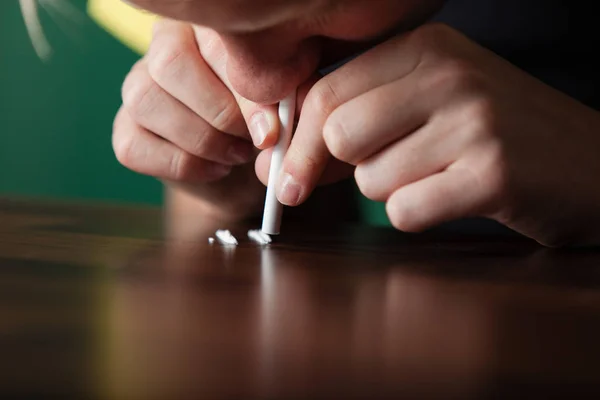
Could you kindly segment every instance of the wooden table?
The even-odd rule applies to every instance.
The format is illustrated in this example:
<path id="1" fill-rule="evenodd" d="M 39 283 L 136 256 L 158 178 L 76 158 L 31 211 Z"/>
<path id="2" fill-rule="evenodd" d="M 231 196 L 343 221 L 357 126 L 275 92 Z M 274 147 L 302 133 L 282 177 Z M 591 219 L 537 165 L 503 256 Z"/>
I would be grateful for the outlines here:
<path id="1" fill-rule="evenodd" d="M 546 398 L 600 398 L 600 250 L 549 250 L 529 241 L 490 236 L 478 237 L 407 235 L 381 228 L 347 227 L 322 231 L 321 227 L 284 225 L 284 234 L 267 249 L 246 241 L 246 226 L 226 226 L 152 208 L 40 203 L 2 200 L 0 206 L 0 397 L 48 395 L 105 399 L 254 399 L 509 398 L 518 393 Z M 206 242 L 216 227 L 229 228 L 243 240 L 235 249 Z"/>

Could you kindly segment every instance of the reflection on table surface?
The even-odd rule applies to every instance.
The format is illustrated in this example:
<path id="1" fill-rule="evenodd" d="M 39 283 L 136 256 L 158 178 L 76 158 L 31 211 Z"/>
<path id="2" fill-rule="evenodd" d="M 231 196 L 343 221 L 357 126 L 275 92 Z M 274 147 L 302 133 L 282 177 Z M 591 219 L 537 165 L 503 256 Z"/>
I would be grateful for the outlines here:
<path id="1" fill-rule="evenodd" d="M 174 211 L 143 208 L 29 203 L 6 200 L 0 203 L 0 392 L 4 395 L 69 395 L 110 399 L 265 398 L 487 398 L 524 393 L 547 397 L 600 394 L 600 252 L 589 250 L 549 250 L 529 241 L 496 237 L 406 235 L 384 228 L 291 226 L 269 247 L 261 248 L 245 238 L 246 226 L 221 226 L 218 221 L 198 220 Z M 238 247 L 209 245 L 207 239 L 218 228 L 228 228 L 242 240 Z"/>

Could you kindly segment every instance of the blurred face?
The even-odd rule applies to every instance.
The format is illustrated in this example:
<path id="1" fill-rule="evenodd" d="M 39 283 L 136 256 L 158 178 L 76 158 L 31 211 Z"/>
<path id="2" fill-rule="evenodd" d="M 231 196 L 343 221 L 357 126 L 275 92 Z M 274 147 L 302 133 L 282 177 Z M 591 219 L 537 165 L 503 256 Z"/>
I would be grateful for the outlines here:
<path id="1" fill-rule="evenodd" d="M 393 29 L 407 29 L 421 23 L 440 7 L 446 0 L 127 0 L 133 4 L 157 14 L 211 28 L 219 34 L 228 54 L 228 77 L 237 92 L 248 99 L 262 103 L 275 103 L 311 76 L 319 66 L 324 66 L 348 56 L 376 42 Z"/>

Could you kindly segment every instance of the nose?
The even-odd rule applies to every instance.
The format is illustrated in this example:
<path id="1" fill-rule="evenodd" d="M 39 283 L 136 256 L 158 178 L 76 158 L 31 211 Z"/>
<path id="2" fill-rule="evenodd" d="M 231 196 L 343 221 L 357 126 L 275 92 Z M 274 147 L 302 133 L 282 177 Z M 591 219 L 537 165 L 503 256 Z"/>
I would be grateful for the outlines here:
<path id="1" fill-rule="evenodd" d="M 254 102 L 262 104 L 273 104 L 279 101 L 311 76 L 319 64 L 320 52 L 320 46 L 317 38 L 306 38 L 292 37 L 288 35 L 265 32 L 241 35 L 223 35 L 221 39 L 227 51 L 227 70 L 228 78 L 235 91 L 244 97 Z"/>

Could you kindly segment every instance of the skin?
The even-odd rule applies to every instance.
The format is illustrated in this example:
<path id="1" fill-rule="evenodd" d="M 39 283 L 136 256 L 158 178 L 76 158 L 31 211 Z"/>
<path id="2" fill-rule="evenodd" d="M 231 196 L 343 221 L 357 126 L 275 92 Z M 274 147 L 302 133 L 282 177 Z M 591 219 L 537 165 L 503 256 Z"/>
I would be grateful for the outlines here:
<path id="1" fill-rule="evenodd" d="M 135 0 L 138 5 L 174 18 L 192 21 L 195 25 L 169 21 L 159 23 L 150 52 L 134 69 L 123 86 L 124 105 L 116 119 L 113 139 L 117 157 L 129 168 L 166 179 L 196 195 L 205 212 L 239 219 L 240 202 L 253 212 L 259 210 L 258 193 L 265 190 L 251 176 L 248 166 L 235 166 L 254 159 L 248 133 L 255 147 L 262 150 L 255 161 L 256 177 L 266 185 L 270 152 L 278 131 L 274 104 L 295 86 L 299 86 L 299 123 L 278 182 L 278 197 L 285 205 L 296 206 L 305 203 L 317 186 L 353 177 L 365 196 L 384 203 L 393 226 L 403 231 L 417 232 L 454 219 L 478 216 L 492 218 L 548 247 L 570 244 L 598 244 L 600 236 L 600 190 L 596 183 L 600 165 L 595 149 L 600 147 L 600 114 L 540 82 L 445 25 L 420 24 L 441 2 L 387 0 L 260 1 L 239 0 L 197 1 Z M 326 61 L 324 54 L 338 58 L 358 50 L 367 51 L 323 78 L 313 72 Z M 413 29 L 387 37 L 392 25 Z M 258 116 L 268 121 L 266 129 L 258 129 Z M 239 158 L 232 160 L 228 152 L 234 144 Z M 226 193 L 236 193 L 235 201 Z"/>
<path id="2" fill-rule="evenodd" d="M 439 7 L 441 1 L 353 0 L 331 1 L 263 1 L 243 2 L 228 0 L 221 2 L 136 0 L 131 4 L 168 17 L 156 23 L 149 52 L 131 69 L 122 87 L 123 105 L 116 116 L 113 132 L 113 147 L 119 161 L 132 170 L 161 179 L 187 203 L 190 192 L 198 199 L 196 206 L 204 212 L 221 218 L 234 220 L 253 216 L 262 211 L 264 187 L 250 164 L 257 154 L 253 149 L 268 149 L 276 142 L 279 126 L 275 104 L 294 87 L 299 87 L 298 115 L 304 96 L 319 79 L 314 70 L 378 43 L 391 27 L 416 25 Z M 339 172 L 321 178 L 323 185 L 340 179 Z M 342 175 L 350 175 L 353 167 L 341 164 Z M 194 22 L 194 26 L 174 20 Z M 253 17 L 240 19 L 240 13 Z"/>
<path id="3" fill-rule="evenodd" d="M 187 21 L 216 31 L 228 57 L 226 69 L 227 77 L 235 91 L 247 99 L 262 104 L 274 104 L 311 76 L 320 64 L 333 61 L 369 44 L 392 28 L 415 25 L 421 22 L 441 5 L 442 0 L 260 0 L 256 1 L 242 0 L 207 1 L 135 0 L 130 3 L 176 20 Z M 340 55 L 340 45 L 345 42 L 353 42 L 353 46 L 345 46 Z"/>

